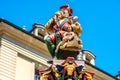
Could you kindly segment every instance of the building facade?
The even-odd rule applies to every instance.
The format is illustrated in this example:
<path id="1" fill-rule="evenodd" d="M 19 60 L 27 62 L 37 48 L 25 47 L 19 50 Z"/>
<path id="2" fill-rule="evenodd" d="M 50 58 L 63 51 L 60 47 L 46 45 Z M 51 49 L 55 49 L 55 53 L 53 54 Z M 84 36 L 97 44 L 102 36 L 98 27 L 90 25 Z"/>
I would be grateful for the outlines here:
<path id="1" fill-rule="evenodd" d="M 44 69 L 50 66 L 51 65 L 47 63 L 47 61 L 52 59 L 52 58 L 48 50 L 43 38 L 47 34 L 44 29 L 43 25 L 39 24 L 35 24 L 33 25 L 33 29 L 29 32 L 26 31 L 12 23 L 6 20 L 0 18 L 0 80 L 38 80 L 34 78 L 41 76 L 40 75 L 38 70 L 43 69 Z M 84 64 L 84 66 L 89 70 L 95 72 L 95 75 L 93 76 L 93 80 L 116 80 L 116 78 L 108 73 L 95 66 L 95 55 L 91 52 L 87 50 L 82 50 L 83 55 L 82 53 Z"/>

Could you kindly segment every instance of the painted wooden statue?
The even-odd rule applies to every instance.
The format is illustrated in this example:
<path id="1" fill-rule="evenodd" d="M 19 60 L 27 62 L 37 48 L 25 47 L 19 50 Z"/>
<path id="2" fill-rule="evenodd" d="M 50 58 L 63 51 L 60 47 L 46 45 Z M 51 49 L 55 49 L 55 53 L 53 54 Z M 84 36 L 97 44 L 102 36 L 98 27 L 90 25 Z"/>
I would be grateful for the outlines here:
<path id="1" fill-rule="evenodd" d="M 60 7 L 60 10 L 55 13 L 54 17 L 53 17 L 46 23 L 45 28 L 47 32 L 48 30 L 49 35 L 46 35 L 44 39 L 46 44 L 47 44 L 48 49 L 51 54 L 52 57 L 55 57 L 59 59 L 60 54 L 64 52 L 65 51 L 77 51 L 82 48 L 82 42 L 79 38 L 82 31 L 81 25 L 80 25 L 78 21 L 78 17 L 76 16 L 72 16 L 72 9 L 68 6 L 70 5 L 64 5 Z"/>
<path id="2" fill-rule="evenodd" d="M 92 80 L 92 78 L 94 74 L 94 72 L 91 72 L 83 68 L 85 67 L 81 65 L 77 65 L 77 63 L 75 61 L 74 57 L 69 57 L 60 64 L 62 65 L 58 65 L 52 64 L 51 67 L 45 70 L 40 70 L 40 73 L 42 73 L 41 80 Z"/>
<path id="3" fill-rule="evenodd" d="M 82 29 L 80 23 L 78 21 L 78 17 L 76 16 L 72 16 L 72 9 L 68 6 L 70 5 L 64 4 L 66 5 L 61 6 L 59 11 L 57 11 L 53 17 L 46 23 L 45 28 L 45 29 L 49 34 L 44 37 L 44 40 L 53 59 L 56 60 L 56 59 L 58 60 L 62 59 L 64 61 L 60 63 L 62 64 L 54 64 L 54 60 L 51 66 L 47 69 L 43 70 L 40 70 L 41 76 L 41 80 L 92 80 L 92 75 L 93 77 L 94 73 L 89 71 L 85 69 L 84 70 L 84 66 L 76 63 L 75 59 L 77 55 L 76 54 L 82 47 L 82 41 L 80 40 L 80 36 L 82 32 Z"/>

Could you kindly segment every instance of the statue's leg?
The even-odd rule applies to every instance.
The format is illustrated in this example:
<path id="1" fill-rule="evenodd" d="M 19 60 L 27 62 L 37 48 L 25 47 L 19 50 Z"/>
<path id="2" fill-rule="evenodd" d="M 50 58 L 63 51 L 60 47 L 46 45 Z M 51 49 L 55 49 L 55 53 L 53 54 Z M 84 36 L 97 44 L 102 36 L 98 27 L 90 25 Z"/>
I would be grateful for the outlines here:
<path id="1" fill-rule="evenodd" d="M 55 56 L 54 52 L 55 54 L 54 49 L 55 51 L 55 46 L 52 42 L 50 37 L 48 37 L 44 39 L 45 42 L 50 53 L 53 58 Z"/>
<path id="2" fill-rule="evenodd" d="M 55 34 L 56 40 L 56 47 L 62 39 L 61 38 L 60 32 L 56 32 Z"/>
<path id="3" fill-rule="evenodd" d="M 55 33 L 56 43 L 56 47 L 58 45 L 61 40 L 61 36 L 59 32 L 57 32 Z M 55 53 L 55 56 L 59 59 L 60 54 L 60 50 L 59 49 L 57 53 Z"/>

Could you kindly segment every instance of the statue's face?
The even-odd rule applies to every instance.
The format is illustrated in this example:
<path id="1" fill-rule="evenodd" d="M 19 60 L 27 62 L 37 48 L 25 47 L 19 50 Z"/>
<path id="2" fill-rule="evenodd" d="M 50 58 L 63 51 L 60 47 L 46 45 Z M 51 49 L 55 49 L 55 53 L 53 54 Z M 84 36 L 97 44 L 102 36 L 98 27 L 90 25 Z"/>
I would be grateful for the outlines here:
<path id="1" fill-rule="evenodd" d="M 63 14 L 62 11 L 58 11 L 57 13 L 56 11 L 56 17 L 57 15 L 58 19 L 62 19 L 63 18 Z"/>
<path id="2" fill-rule="evenodd" d="M 69 17 L 69 13 L 68 10 L 64 9 L 61 10 L 64 17 Z"/>
<path id="3" fill-rule="evenodd" d="M 63 17 L 61 10 L 59 13 L 58 19 L 62 19 L 64 16 Z"/>
<path id="4" fill-rule="evenodd" d="M 69 25 L 65 26 L 64 25 L 64 30 L 68 32 L 71 32 L 72 31 L 72 27 Z"/>

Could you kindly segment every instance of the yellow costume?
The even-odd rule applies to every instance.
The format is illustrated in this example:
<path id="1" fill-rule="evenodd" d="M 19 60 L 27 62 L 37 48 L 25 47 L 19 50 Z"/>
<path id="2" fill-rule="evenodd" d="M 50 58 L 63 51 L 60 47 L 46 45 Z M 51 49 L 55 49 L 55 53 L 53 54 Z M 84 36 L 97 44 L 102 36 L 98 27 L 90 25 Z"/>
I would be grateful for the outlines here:
<path id="1" fill-rule="evenodd" d="M 49 78 L 49 73 L 52 71 L 50 70 L 45 72 L 44 72 L 41 77 L 41 80 L 48 80 Z"/>
<path id="2" fill-rule="evenodd" d="M 73 33 L 74 31 L 78 36 L 82 33 L 82 29 L 81 25 L 77 22 L 71 25 L 73 29 Z"/>
<path id="3" fill-rule="evenodd" d="M 46 23 L 45 28 L 45 30 L 48 32 L 53 32 L 53 27 L 55 23 L 55 19 L 53 18 L 52 18 Z"/>
<path id="4" fill-rule="evenodd" d="M 71 64 L 69 64 L 63 68 L 67 71 L 67 75 L 69 76 L 72 76 L 74 71 L 75 71 L 75 65 Z"/>
<path id="5" fill-rule="evenodd" d="M 48 75 L 42 75 L 41 78 L 41 80 L 48 80 Z"/>
<path id="6" fill-rule="evenodd" d="M 94 73 L 86 71 L 82 70 L 84 71 L 81 71 L 79 76 L 78 77 L 79 79 L 84 78 L 86 80 L 92 80 L 92 75 L 93 77 Z"/>

